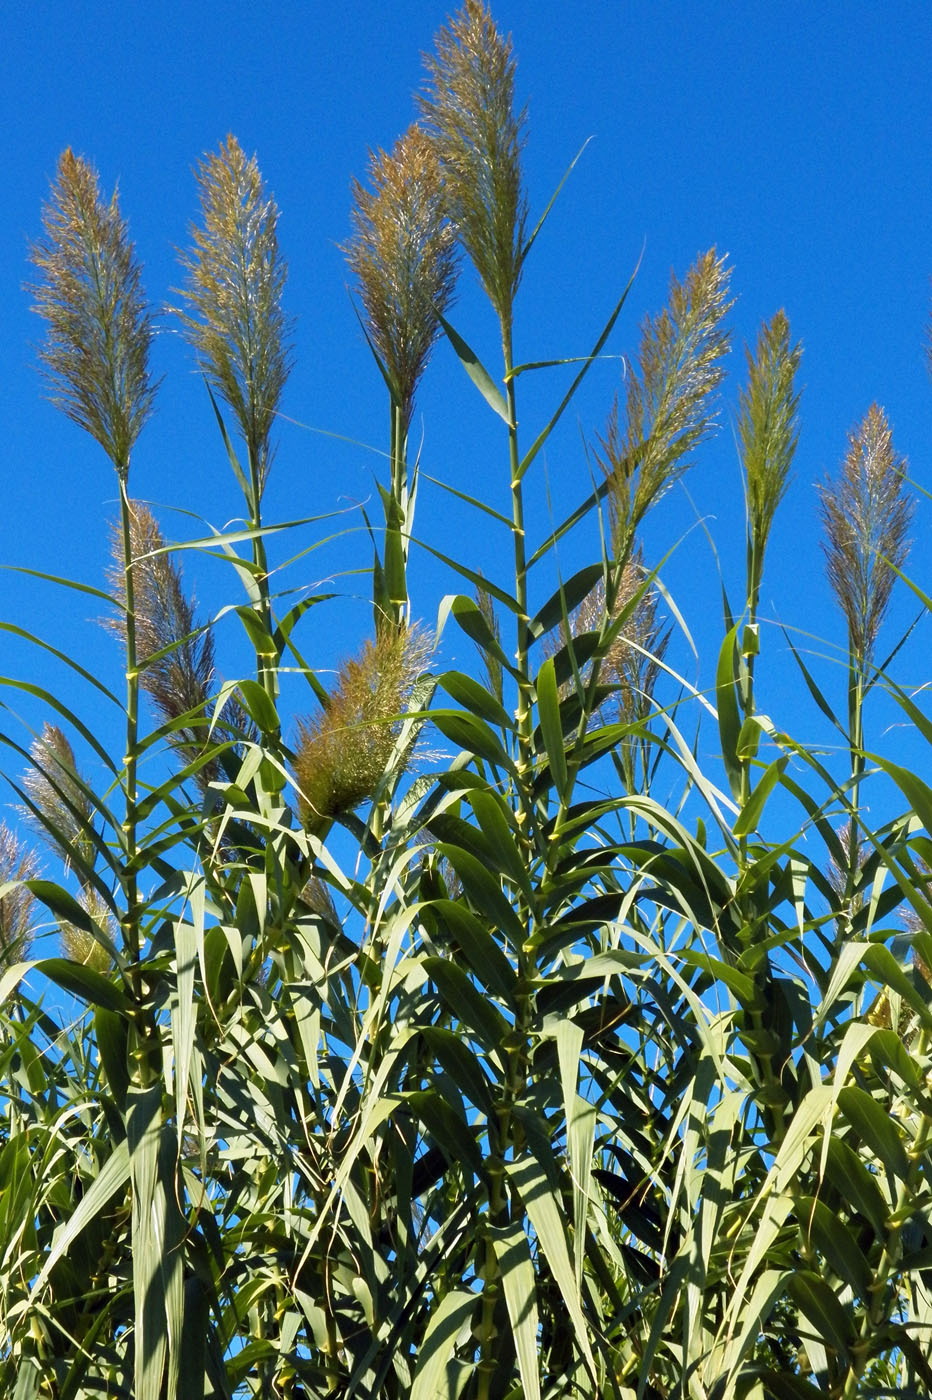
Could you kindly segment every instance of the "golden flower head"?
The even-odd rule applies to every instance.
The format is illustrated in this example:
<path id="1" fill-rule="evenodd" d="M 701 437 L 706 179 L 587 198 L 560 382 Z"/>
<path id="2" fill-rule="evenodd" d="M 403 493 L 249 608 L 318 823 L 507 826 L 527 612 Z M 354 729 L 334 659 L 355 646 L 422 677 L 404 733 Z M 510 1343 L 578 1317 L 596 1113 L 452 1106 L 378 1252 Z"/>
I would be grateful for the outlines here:
<path id="1" fill-rule="evenodd" d="M 596 456 L 610 484 L 609 499 L 616 550 L 623 555 L 644 515 L 691 464 L 691 455 L 715 425 L 714 395 L 724 376 L 722 361 L 730 342 L 723 320 L 732 303 L 727 298 L 730 270 L 712 249 L 698 258 L 682 282 L 673 276 L 668 305 L 658 316 L 647 318 L 643 324 L 637 364 L 629 368 L 624 429 L 620 422 L 617 398 Z"/>
<path id="2" fill-rule="evenodd" d="M 897 571 L 904 564 L 909 548 L 908 533 L 915 503 L 904 490 L 906 463 L 894 450 L 891 430 L 883 409 L 874 404 L 860 424 L 849 435 L 849 446 L 838 479 L 819 486 L 820 512 L 825 533 L 823 545 L 829 582 L 848 622 L 849 648 L 859 665 L 868 665 L 890 598 Z"/>
<path id="3" fill-rule="evenodd" d="M 184 292 L 189 310 L 178 313 L 208 381 L 233 411 L 261 484 L 270 462 L 269 437 L 290 368 L 289 324 L 281 304 L 288 269 L 279 252 L 277 232 L 279 210 L 264 184 L 255 156 L 248 159 L 235 137 L 230 134 L 217 153 L 207 155 L 196 171 L 201 205 L 201 222 L 192 229 L 194 249 L 180 259 L 188 277 Z"/>
<path id="4" fill-rule="evenodd" d="M 749 538 L 757 558 L 762 555 L 776 511 L 787 490 L 791 465 L 798 439 L 797 415 L 799 395 L 794 386 L 802 354 L 800 343 L 791 346 L 789 322 L 782 310 L 760 328 L 755 352 L 747 351 L 748 379 L 747 389 L 741 392 L 738 434 L 746 482 Z"/>
<path id="5" fill-rule="evenodd" d="M 33 767 L 23 776 L 23 787 L 32 804 L 31 820 L 51 848 L 59 854 L 67 866 L 75 864 L 81 876 L 93 867 L 95 857 L 94 814 L 87 787 L 77 770 L 74 752 L 64 732 L 56 726 L 46 723 L 29 750 Z"/>
<path id="6" fill-rule="evenodd" d="M 171 721 L 206 704 L 214 671 L 214 641 L 209 631 L 199 632 L 193 603 L 185 593 L 180 569 L 167 552 L 164 537 L 150 509 L 139 501 L 129 501 L 129 510 L 137 659 L 140 667 L 140 682 L 164 720 Z M 117 597 L 125 600 L 125 577 L 122 534 L 118 527 L 112 531 L 112 564 L 107 578 Z M 112 628 L 121 635 L 125 629 L 125 614 L 121 610 Z"/>
<path id="7" fill-rule="evenodd" d="M 28 956 L 32 936 L 34 897 L 25 884 L 16 884 L 0 898 L 0 966 L 10 966 Z M 5 821 L 0 821 L 0 884 L 24 881 L 37 878 L 39 874 L 38 863 L 34 852 L 22 842 Z"/>
<path id="8" fill-rule="evenodd" d="M 405 427 L 409 424 L 416 389 L 440 329 L 437 314 L 444 314 L 453 296 L 456 271 L 455 237 L 442 207 L 442 179 L 434 146 L 423 130 L 414 124 L 398 141 L 389 156 L 381 151 L 370 156 L 369 170 L 370 190 L 353 181 L 353 235 L 343 248 L 364 307 L 367 332 L 381 359 Z"/>
<path id="9" fill-rule="evenodd" d="M 140 271 L 124 220 L 120 216 L 116 191 L 107 204 L 101 196 L 97 171 L 68 148 L 61 156 L 49 199 L 43 210 L 43 236 L 31 247 L 30 258 L 40 277 L 31 287 L 36 312 L 46 321 L 46 338 L 39 355 L 55 404 L 102 445 L 123 479 L 127 476 L 131 451 L 153 407 L 156 388 L 149 378 L 148 361 L 153 331 L 150 315 L 142 292 Z"/>
<path id="10" fill-rule="evenodd" d="M 522 186 L 520 158 L 524 142 L 525 112 L 515 112 L 515 67 L 511 42 L 500 34 L 483 0 L 467 0 L 457 15 L 436 35 L 435 54 L 424 57 L 429 79 L 427 89 L 419 101 L 420 110 L 435 146 L 444 181 L 446 209 L 464 249 L 472 261 L 502 324 L 503 334 L 509 334 L 524 254 L 527 203 Z"/>
<path id="11" fill-rule="evenodd" d="M 352 810 L 373 796 L 387 773 L 400 732 L 403 713 L 415 683 L 426 663 L 427 643 L 419 627 L 397 627 L 386 622 L 356 655 L 344 661 L 338 670 L 337 681 L 324 709 L 313 719 L 299 721 L 294 765 L 300 798 L 302 821 L 312 830 Z"/>

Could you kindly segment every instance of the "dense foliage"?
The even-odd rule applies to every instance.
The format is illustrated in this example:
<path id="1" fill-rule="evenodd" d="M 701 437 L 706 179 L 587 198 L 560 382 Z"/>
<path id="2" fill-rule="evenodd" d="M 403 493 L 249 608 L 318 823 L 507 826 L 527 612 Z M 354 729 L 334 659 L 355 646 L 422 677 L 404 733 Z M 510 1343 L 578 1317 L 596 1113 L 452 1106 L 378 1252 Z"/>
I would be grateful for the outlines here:
<path id="1" fill-rule="evenodd" d="M 277 208 L 255 164 L 232 137 L 198 167 L 199 212 L 177 308 L 244 502 L 243 528 L 188 543 L 227 559 L 240 593 L 230 601 L 256 654 L 254 675 L 221 681 L 213 623 L 200 621 L 155 514 L 131 495 L 131 454 L 160 390 L 150 375 L 152 321 L 124 219 L 83 157 L 62 156 L 33 254 L 35 307 L 45 322 L 43 361 L 54 400 L 101 445 L 116 471 L 121 506 L 104 600 L 125 650 L 125 696 L 57 652 L 125 720 L 125 747 L 117 758 L 64 700 L 42 692 L 49 719 L 31 745 L 6 732 L 22 829 L 1 828 L 0 1386 L 14 1398 L 492 1398 L 926 1396 L 932 1389 L 932 907 L 928 900 L 932 789 L 867 739 L 870 692 L 885 688 L 921 745 L 932 725 L 877 651 L 892 588 L 906 562 L 912 503 L 885 416 L 875 405 L 852 431 L 841 474 L 820 490 L 828 573 L 848 634 L 848 712 L 837 716 L 801 656 L 797 680 L 838 732 L 845 773 L 778 730 L 755 703 L 760 593 L 770 528 L 786 491 L 797 437 L 799 349 L 781 312 L 763 325 L 734 400 L 747 503 L 747 578 L 740 608 L 727 602 L 714 695 L 699 695 L 674 669 L 665 615 L 685 627 L 643 551 L 641 524 L 713 431 L 728 345 L 729 268 L 712 250 L 672 283 L 667 307 L 644 323 L 619 396 L 592 437 L 578 508 L 540 541 L 525 534 L 525 496 L 543 489 L 540 451 L 623 315 L 624 294 L 548 420 L 529 441 L 517 426 L 522 376 L 554 366 L 514 363 L 512 326 L 537 232 L 521 180 L 523 128 L 511 51 L 481 0 L 469 0 L 438 36 L 416 124 L 356 187 L 347 254 L 365 332 L 389 397 L 391 430 L 371 580 L 373 628 L 331 676 L 317 675 L 299 624 L 324 595 L 275 596 L 275 559 L 284 535 L 262 517 L 278 407 L 291 365 Z M 470 506 L 509 532 L 514 554 L 494 581 L 447 557 L 463 582 L 437 620 L 475 644 L 476 674 L 446 670 L 408 592 L 408 555 L 418 542 L 408 433 L 419 382 L 443 336 L 478 391 L 467 403 L 501 420 L 498 493 Z M 460 262 L 473 264 L 501 333 L 502 371 L 487 370 L 448 320 Z M 61 957 L 28 961 L 38 910 L 60 928 Z M 35 999 L 38 973 L 78 1000 L 83 1014 L 62 1028 L 55 998 Z M 557 546 L 579 551 L 587 523 L 602 549 L 561 578 Z M 883 782 L 893 812 L 873 827 L 866 790 Z M 698 760 L 697 720 L 722 754 L 711 772 Z M 39 876 L 38 845 L 62 866 L 58 883 Z M 110 774 L 104 786 L 85 780 L 83 754 Z"/>

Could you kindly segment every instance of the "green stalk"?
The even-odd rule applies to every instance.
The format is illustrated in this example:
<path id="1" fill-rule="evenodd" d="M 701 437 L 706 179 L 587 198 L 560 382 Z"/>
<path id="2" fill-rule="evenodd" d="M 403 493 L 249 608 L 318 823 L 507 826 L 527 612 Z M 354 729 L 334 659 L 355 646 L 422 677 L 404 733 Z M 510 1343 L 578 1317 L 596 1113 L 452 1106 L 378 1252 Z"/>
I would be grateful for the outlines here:
<path id="1" fill-rule="evenodd" d="M 532 772 L 532 688 L 528 672 L 529 626 L 523 495 L 520 467 L 511 327 L 503 323 L 502 330 L 508 427 L 510 482 L 511 486 L 515 598 L 518 606 L 516 630 L 516 669 L 518 673 L 518 701 L 516 717 L 518 730 L 517 793 L 519 833 L 528 863 L 532 858 L 531 822 L 533 817 L 530 795 Z M 493 1226 L 506 1221 L 509 1197 L 505 1182 L 505 1155 L 515 1145 L 512 1124 L 514 1105 L 522 1093 L 526 1075 L 530 998 L 526 993 L 518 997 L 517 1015 L 507 1055 L 504 1091 L 496 1110 L 495 1134 L 497 1138 L 487 1169 L 489 1180 L 489 1219 Z M 493 1332 L 494 1316 L 501 1288 L 501 1269 L 491 1238 L 486 1238 L 483 1274 L 482 1311 L 479 1334 L 480 1357 L 477 1369 L 477 1400 L 489 1400 L 499 1365 Z M 521 948 L 517 953 L 519 986 L 528 986 L 532 954 Z M 534 908 L 527 908 L 528 947 L 534 920 Z"/>
<path id="2" fill-rule="evenodd" d="M 123 825 L 124 866 L 123 882 L 126 907 L 121 923 L 125 947 L 129 958 L 133 992 L 137 1002 L 141 1002 L 142 990 L 140 962 L 141 950 L 139 919 L 137 859 L 138 853 L 138 802 L 137 779 L 139 675 L 137 667 L 133 559 L 131 536 L 130 504 L 127 493 L 128 461 L 118 465 L 125 583 L 126 729 L 126 746 L 124 762 L 125 815 Z"/>
<path id="3" fill-rule="evenodd" d="M 253 560 L 256 572 L 256 583 L 259 595 L 259 601 L 255 609 L 260 618 L 266 635 L 272 637 L 272 614 L 269 590 L 269 579 L 267 558 L 263 538 L 257 532 L 253 537 Z M 257 446 L 250 442 L 247 446 L 250 480 L 250 529 L 255 532 L 261 530 L 261 490 Z M 273 702 L 277 700 L 278 693 L 277 670 L 277 656 L 270 640 L 268 644 L 272 649 L 267 652 L 260 651 L 257 655 L 258 679 Z"/>
<path id="4" fill-rule="evenodd" d="M 859 867 L 858 817 L 860 804 L 860 787 L 864 772 L 863 739 L 863 716 L 865 693 L 865 668 L 863 660 L 852 652 L 849 664 L 848 708 L 849 712 L 849 746 L 851 775 L 848 856 L 845 886 L 845 930 L 850 933 L 851 914 L 854 897 L 854 889 Z"/>
<path id="5" fill-rule="evenodd" d="M 393 399 L 391 421 L 391 495 L 399 516 L 400 522 L 403 566 L 406 572 L 407 550 L 405 535 L 408 525 L 406 507 L 407 467 L 405 437 L 401 407 Z M 405 603 L 399 599 L 390 599 L 392 611 L 392 621 L 397 628 L 404 624 Z M 387 537 L 388 525 L 386 521 L 386 537 L 383 551 L 387 559 L 388 541 Z M 405 577 L 403 586 L 407 595 L 407 585 Z"/>
<path id="6" fill-rule="evenodd" d="M 517 604 L 516 639 L 516 667 L 518 674 L 518 703 L 516 717 L 518 729 L 518 755 L 516 767 L 519 781 L 519 821 L 524 839 L 530 851 L 530 818 L 529 785 L 531 777 L 532 747 L 532 706 L 530 678 L 528 674 L 529 624 L 527 597 L 527 573 L 523 497 L 517 427 L 516 397 L 513 373 L 513 352 L 510 328 L 503 328 L 503 343 L 508 424 L 509 462 L 512 503 L 512 525 L 514 552 L 515 599 Z"/>

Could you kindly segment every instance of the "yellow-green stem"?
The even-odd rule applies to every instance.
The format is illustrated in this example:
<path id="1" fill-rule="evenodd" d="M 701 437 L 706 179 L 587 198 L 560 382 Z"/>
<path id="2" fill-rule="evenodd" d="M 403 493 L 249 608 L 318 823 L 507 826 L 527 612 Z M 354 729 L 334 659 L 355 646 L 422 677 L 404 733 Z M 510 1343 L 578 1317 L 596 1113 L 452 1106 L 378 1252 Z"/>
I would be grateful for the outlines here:
<path id="1" fill-rule="evenodd" d="M 123 890 L 125 909 L 121 922 L 125 950 L 129 961 L 133 992 L 137 1002 L 141 1002 L 142 984 L 140 964 L 141 948 L 138 896 L 138 812 L 137 774 L 139 677 L 137 666 L 135 605 L 131 524 L 131 508 L 127 492 L 128 462 L 119 469 L 122 537 L 125 578 L 126 740 L 124 763 L 125 812 L 123 826 Z"/>
<path id="2" fill-rule="evenodd" d="M 527 574 L 523 498 L 517 430 L 516 400 L 510 335 L 503 335 L 508 428 L 510 483 L 511 488 L 515 599 L 517 606 L 516 633 L 516 668 L 518 676 L 518 700 L 516 716 L 518 736 L 518 755 L 517 759 L 519 818 L 522 836 L 530 853 L 531 832 L 530 787 L 532 779 L 531 764 L 533 723 L 530 676 L 528 672 L 529 618 L 527 604 Z"/>
<path id="3" fill-rule="evenodd" d="M 255 608 L 261 620 L 264 632 L 268 638 L 272 638 L 272 619 L 267 558 L 263 538 L 257 533 L 253 536 L 253 556 L 259 600 Z M 261 477 L 257 449 L 249 443 L 248 454 L 250 478 L 251 510 L 250 529 L 256 533 L 261 529 Z M 277 671 L 277 655 L 273 649 L 266 652 L 259 652 L 257 656 L 257 677 L 272 701 L 276 701 L 278 694 Z M 271 648 L 272 644 L 270 639 L 267 645 Z"/>

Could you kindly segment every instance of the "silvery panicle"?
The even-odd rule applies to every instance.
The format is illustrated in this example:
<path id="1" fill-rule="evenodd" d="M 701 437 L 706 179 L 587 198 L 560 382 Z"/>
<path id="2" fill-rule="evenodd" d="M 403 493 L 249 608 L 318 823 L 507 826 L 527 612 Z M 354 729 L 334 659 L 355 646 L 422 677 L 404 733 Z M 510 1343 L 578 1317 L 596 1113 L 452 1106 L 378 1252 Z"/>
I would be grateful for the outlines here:
<path id="1" fill-rule="evenodd" d="M 214 671 L 214 647 L 211 632 L 198 629 L 193 602 L 185 594 L 181 572 L 166 550 L 164 538 L 151 510 L 139 501 L 129 501 L 137 654 L 140 667 L 140 685 L 150 696 L 163 720 L 169 721 L 206 704 Z M 125 572 L 123 563 L 121 531 L 112 531 L 112 564 L 107 578 L 117 597 L 125 596 Z M 121 636 L 125 630 L 125 613 L 121 610 L 111 626 Z M 170 647 L 167 655 L 158 655 Z"/>
<path id="2" fill-rule="evenodd" d="M 35 898 L 25 884 L 17 884 L 0 897 L 0 967 L 9 967 L 27 957 L 32 939 Z M 35 854 L 4 821 L 0 821 L 0 884 L 24 881 L 37 878 L 39 874 L 38 862 Z"/>
<path id="3" fill-rule="evenodd" d="M 368 176 L 371 189 L 353 180 L 352 236 L 343 247 L 363 306 L 366 331 L 385 368 L 392 394 L 400 409 L 405 431 L 410 422 L 416 390 L 440 330 L 438 315 L 444 315 L 452 301 L 456 276 L 456 249 L 453 229 L 444 213 L 442 179 L 434 144 L 423 130 L 414 124 L 396 143 L 389 155 L 381 151 L 370 154 Z"/>
<path id="4" fill-rule="evenodd" d="M 217 152 L 206 155 L 196 172 L 201 208 L 201 221 L 192 227 L 193 248 L 179 259 L 188 277 L 183 292 L 187 309 L 175 308 L 208 382 L 234 413 L 261 489 L 271 463 L 270 434 L 292 363 L 288 338 L 291 327 L 281 304 L 288 270 L 279 250 L 277 231 L 280 210 L 265 186 L 255 157 L 247 158 L 236 138 L 230 134 Z"/>
<path id="5" fill-rule="evenodd" d="M 95 856 L 93 829 L 94 811 L 84 783 L 77 769 L 74 752 L 67 737 L 59 727 L 47 723 L 29 748 L 32 765 L 22 779 L 23 788 L 32 805 L 29 814 L 30 821 L 49 846 L 61 856 L 66 866 L 77 865 L 80 877 L 93 868 Z"/>
<path id="6" fill-rule="evenodd" d="M 861 423 L 849 433 L 849 445 L 838 478 L 818 486 L 828 580 L 848 624 L 849 648 L 859 668 L 869 666 L 876 640 L 890 601 L 897 570 L 903 566 L 909 550 L 908 534 L 915 503 L 905 490 L 906 461 L 894 451 L 891 430 L 883 409 L 874 403 Z"/>
<path id="7" fill-rule="evenodd" d="M 692 453 L 715 427 L 714 395 L 724 376 L 722 361 L 729 348 L 729 334 L 722 321 L 732 304 L 727 295 L 731 269 L 712 249 L 698 258 L 682 282 L 672 276 L 668 306 L 658 315 L 644 320 L 637 362 L 629 368 L 623 425 L 617 397 L 595 455 L 610 484 L 609 497 L 614 546 L 620 558 L 625 554 L 642 519 L 667 490 L 692 464 Z"/>
<path id="8" fill-rule="evenodd" d="M 43 236 L 31 246 L 30 259 L 39 276 L 31 286 L 35 309 L 46 323 L 46 333 L 39 358 L 55 404 L 101 444 L 125 483 L 133 447 L 153 408 L 156 388 L 149 375 L 149 353 L 154 329 L 142 290 L 140 268 L 119 209 L 116 190 L 108 203 L 101 196 L 98 174 L 92 165 L 68 149 L 62 154 L 43 214 Z"/>
<path id="9" fill-rule="evenodd" d="M 514 299 L 518 288 L 524 255 L 527 202 L 522 185 L 520 157 L 525 138 L 525 111 L 515 111 L 515 66 L 510 39 L 503 38 L 482 0 L 468 0 L 436 37 L 434 54 L 425 56 L 429 84 L 419 100 L 420 111 L 435 147 L 443 176 L 445 208 L 462 245 L 473 264 L 500 320 L 504 342 L 510 341 Z"/>

